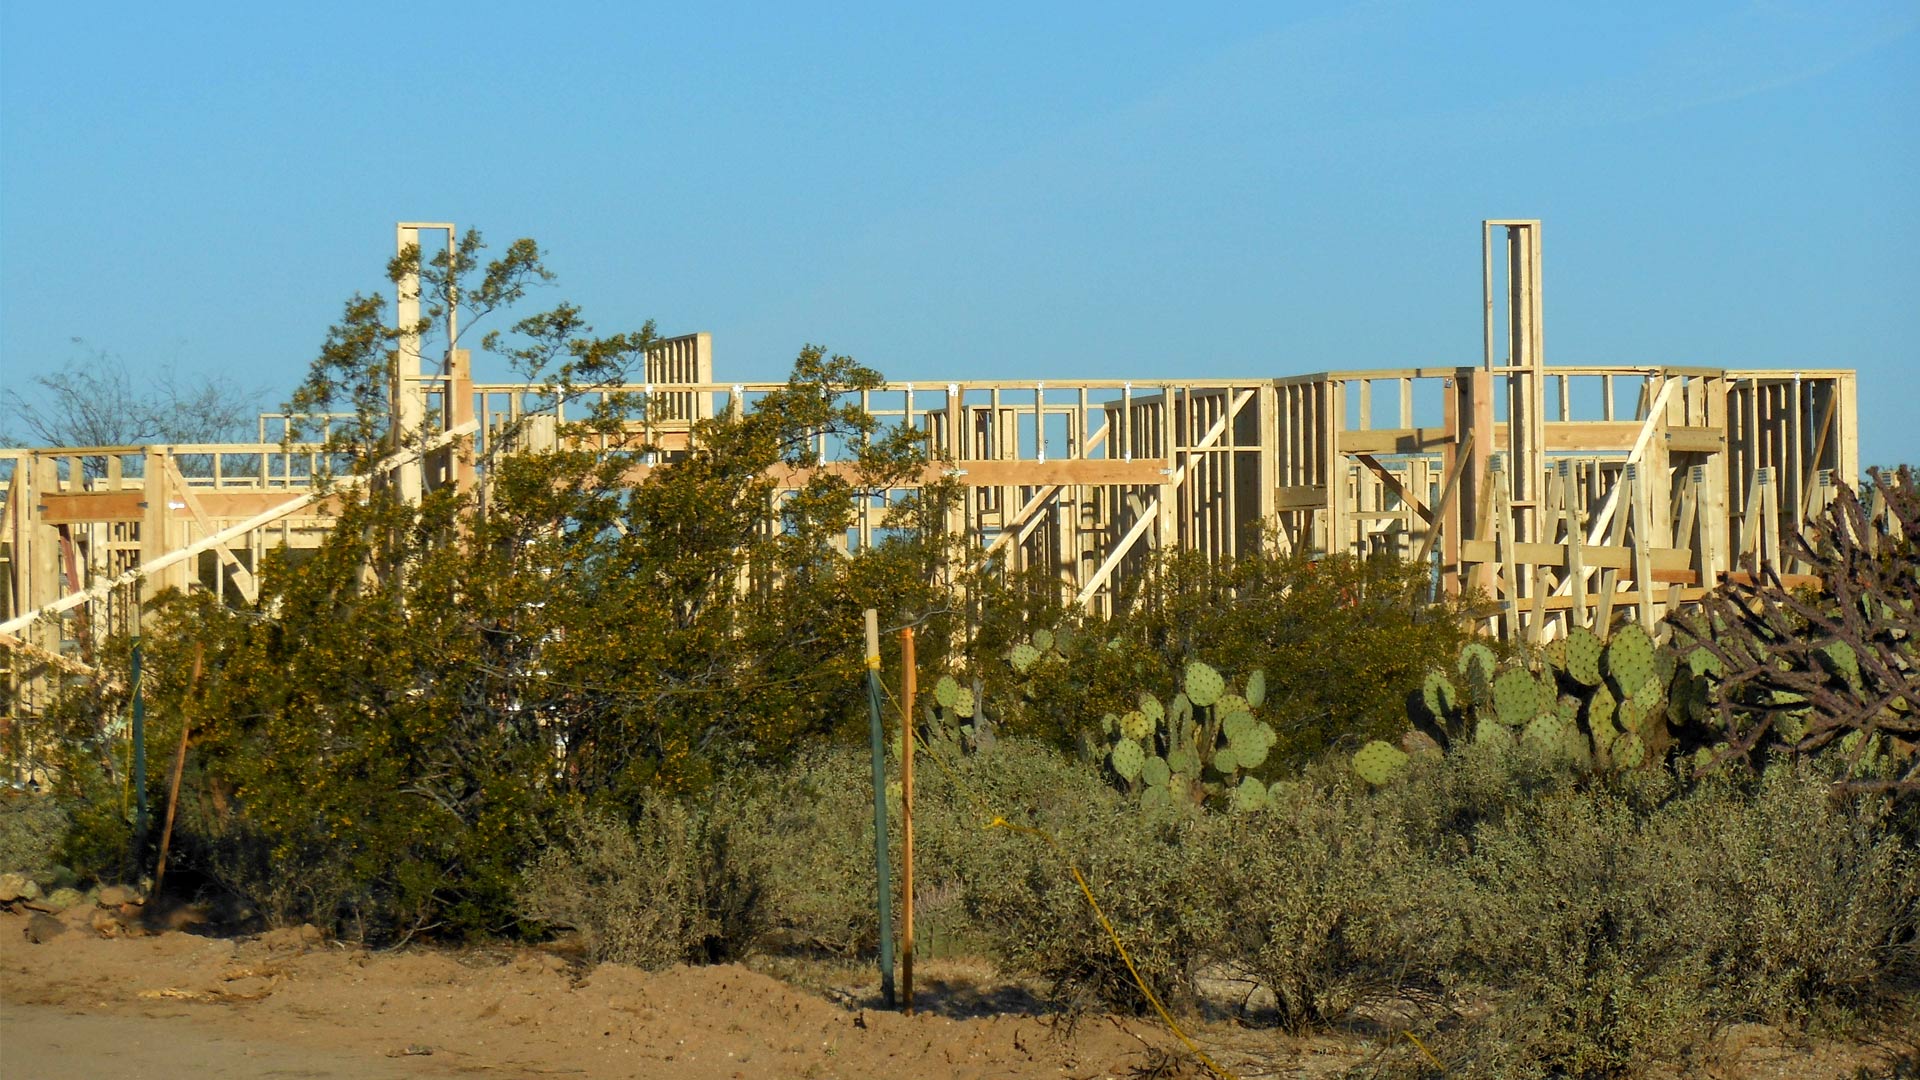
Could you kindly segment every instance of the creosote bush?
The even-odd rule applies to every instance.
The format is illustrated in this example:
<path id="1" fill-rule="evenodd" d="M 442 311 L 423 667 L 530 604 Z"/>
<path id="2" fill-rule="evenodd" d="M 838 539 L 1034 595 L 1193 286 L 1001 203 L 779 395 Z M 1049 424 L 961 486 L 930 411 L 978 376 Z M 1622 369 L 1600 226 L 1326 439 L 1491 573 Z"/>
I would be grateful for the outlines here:
<path id="1" fill-rule="evenodd" d="M 1298 1030 L 1343 1023 L 1369 1004 L 1413 1003 L 1426 1041 L 1469 1075 L 1629 1075 L 1690 1045 L 1719 1023 L 1750 1020 L 1796 1025 L 1871 1013 L 1903 978 L 1919 973 L 1914 940 L 1920 874 L 1909 831 L 1882 796 L 1833 797 L 1831 778 L 1806 763 L 1782 763 L 1749 780 L 1725 778 L 1685 788 L 1670 772 L 1642 772 L 1595 783 L 1523 748 L 1469 747 L 1441 761 L 1417 762 L 1403 783 L 1369 792 L 1334 760 L 1280 786 L 1271 807 L 1243 814 L 1143 812 L 1088 767 L 1037 743 L 1010 738 L 989 750 L 922 765 L 916 797 L 916 871 L 921 894 L 951 898 L 945 920 L 1010 968 L 1052 983 L 1063 1002 L 1140 1010 L 1144 1003 L 1067 867 L 1079 866 L 1154 992 L 1177 1007 L 1193 1000 L 1202 973 L 1239 979 L 1270 994 L 1275 1020 Z M 549 855 L 530 876 L 528 914 L 582 928 L 598 954 L 650 962 L 777 949 L 869 955 L 875 942 L 871 815 L 864 758 L 842 751 L 741 781 L 707 810 L 650 809 L 639 830 L 584 834 L 595 856 Z M 1050 834 L 1059 844 L 988 824 L 997 816 Z M 716 852 L 732 870 L 723 889 L 711 885 Z M 642 929 L 657 945 L 628 943 Z"/>

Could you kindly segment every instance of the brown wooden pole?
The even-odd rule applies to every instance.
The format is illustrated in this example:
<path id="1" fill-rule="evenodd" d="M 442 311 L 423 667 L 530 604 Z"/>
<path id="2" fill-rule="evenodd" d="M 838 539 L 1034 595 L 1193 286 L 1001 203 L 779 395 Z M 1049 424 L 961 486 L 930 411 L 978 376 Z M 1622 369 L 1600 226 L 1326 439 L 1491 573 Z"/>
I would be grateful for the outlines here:
<path id="1" fill-rule="evenodd" d="M 190 720 L 183 709 L 182 720 L 182 729 L 172 773 L 168 803 L 160 843 L 155 878 L 152 895 L 157 897 L 160 893 L 164 880 L 172 826 L 174 821 L 190 731 Z M 188 691 L 188 698 L 195 692 L 202 673 L 204 654 L 204 644 L 196 644 L 194 665 Z"/>
<path id="2" fill-rule="evenodd" d="M 913 1015 L 914 898 L 913 807 L 914 713 L 916 686 L 914 631 L 910 626 L 902 629 L 903 681 L 902 733 L 903 833 L 903 906 L 902 987 L 906 1014 Z"/>

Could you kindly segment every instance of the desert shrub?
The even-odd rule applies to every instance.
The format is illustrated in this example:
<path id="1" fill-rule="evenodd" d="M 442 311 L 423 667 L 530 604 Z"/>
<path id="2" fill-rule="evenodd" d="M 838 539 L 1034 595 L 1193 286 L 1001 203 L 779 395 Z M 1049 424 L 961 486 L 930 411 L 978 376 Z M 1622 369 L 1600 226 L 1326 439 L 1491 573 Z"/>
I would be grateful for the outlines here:
<path id="1" fill-rule="evenodd" d="M 1459 604 L 1429 602 L 1430 570 L 1388 557 L 1362 559 L 1253 551 L 1213 561 L 1195 552 L 1168 554 L 1128 587 L 1112 618 L 1083 620 L 1062 651 L 1066 662 L 1020 674 L 1001 659 L 1026 630 L 988 618 L 975 645 L 986 673 L 989 709 L 1000 711 L 1002 728 L 1068 747 L 1085 730 L 1098 735 L 1101 714 L 1131 710 L 1143 690 L 1169 699 L 1178 691 L 1187 661 L 1202 658 L 1237 683 L 1255 669 L 1263 670 L 1267 688 L 1262 714 L 1281 735 L 1259 772 L 1271 778 L 1295 770 L 1337 743 L 1396 733 L 1407 696 L 1431 667 L 1450 662 L 1464 637 Z M 1057 616 L 1023 610 L 1026 623 L 1059 621 Z"/>
<path id="2" fill-rule="evenodd" d="M 1453 914 L 1434 901 L 1445 889 L 1444 857 L 1419 845 L 1420 827 L 1406 815 L 1382 810 L 1345 783 L 1323 784 L 1308 779 L 1280 786 L 1270 810 L 1222 821 L 1212 837 L 1231 933 L 1222 941 L 1224 957 L 1272 995 L 1282 1024 L 1295 1028 L 1335 1021 L 1373 996 L 1439 988 L 1457 952 L 1457 934 L 1450 933 Z"/>
<path id="3" fill-rule="evenodd" d="M 71 826 L 71 819 L 52 796 L 0 790 L 0 872 L 21 872 L 31 875 L 57 864 Z"/>
<path id="4" fill-rule="evenodd" d="M 1426 890 L 1442 913 L 1405 941 L 1408 973 L 1450 972 L 1455 985 L 1476 987 L 1496 1004 L 1490 1012 L 1445 1023 L 1432 1043 L 1458 1075 L 1630 1076 L 1694 1043 L 1715 1025 L 1744 1019 L 1794 1025 L 1869 1008 L 1911 968 L 1920 877 L 1911 848 L 1886 819 L 1890 804 L 1877 797 L 1835 800 L 1829 775 L 1782 763 L 1747 785 L 1724 779 L 1685 790 L 1669 773 L 1643 773 L 1604 783 L 1540 783 L 1496 813 L 1483 800 L 1502 768 L 1523 774 L 1535 767 L 1521 751 L 1459 753 L 1370 798 L 1376 813 L 1399 822 L 1417 864 L 1394 876 Z M 1419 1074 L 1426 1059 L 1410 1054 L 1393 1069 Z"/>
<path id="5" fill-rule="evenodd" d="M 929 769 L 930 783 L 916 795 L 917 871 L 930 887 L 957 892 L 974 939 L 987 945 L 1001 962 L 1049 981 L 1064 1000 L 1134 1009 L 1146 1007 L 1120 956 L 1092 912 L 1069 866 L 1078 866 L 1154 993 L 1176 1002 L 1191 992 L 1194 972 L 1228 915 L 1206 883 L 1219 872 L 1198 836 L 1214 822 L 1197 816 L 1145 817 L 1092 768 L 1036 743 L 1004 739 L 991 751 L 958 760 L 946 774 Z M 1007 824 L 1051 837 L 991 825 L 1002 816 Z"/>
<path id="6" fill-rule="evenodd" d="M 715 815 L 732 866 L 750 886 L 754 912 L 742 923 L 753 947 L 845 955 L 875 948 L 878 940 L 870 762 L 864 751 L 834 750 L 805 755 L 788 766 L 729 777 Z"/>
<path id="7" fill-rule="evenodd" d="M 519 897 L 522 914 L 537 923 L 579 931 L 591 959 L 655 968 L 675 963 L 714 959 L 724 954 L 729 930 L 737 932 L 737 923 L 728 917 L 739 908 L 731 902 L 733 873 L 722 858 L 710 815 L 672 800 L 658 798 L 646 804 L 633 824 L 603 813 L 579 812 L 568 818 L 561 841 L 545 850 L 527 871 Z"/>

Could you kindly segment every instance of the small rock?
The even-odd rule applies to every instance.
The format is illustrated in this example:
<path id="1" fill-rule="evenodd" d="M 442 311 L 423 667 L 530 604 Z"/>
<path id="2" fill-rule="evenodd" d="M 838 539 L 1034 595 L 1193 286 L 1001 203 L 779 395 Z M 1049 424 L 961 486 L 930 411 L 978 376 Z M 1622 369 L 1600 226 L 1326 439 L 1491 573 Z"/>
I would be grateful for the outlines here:
<path id="1" fill-rule="evenodd" d="M 0 874 L 0 903 L 9 903 L 20 900 L 31 901 L 39 899 L 42 895 L 40 887 L 28 876 L 18 873 Z"/>
<path id="2" fill-rule="evenodd" d="M 118 936 L 124 931 L 125 927 L 121 920 L 110 910 L 95 909 L 91 914 L 89 922 L 93 931 L 103 937 L 113 937 Z"/>
<path id="3" fill-rule="evenodd" d="M 85 902 L 85 895 L 76 889 L 68 886 L 55 889 L 46 896 L 46 903 L 51 909 L 58 911 L 77 906 Z"/>
<path id="4" fill-rule="evenodd" d="M 99 890 L 97 902 L 101 907 L 118 908 L 124 905 L 140 902 L 142 898 L 138 890 L 126 885 L 111 885 Z"/>
<path id="5" fill-rule="evenodd" d="M 42 913 L 36 913 L 29 920 L 24 932 L 25 939 L 34 944 L 41 944 L 66 932 L 68 928 L 57 919 Z"/>

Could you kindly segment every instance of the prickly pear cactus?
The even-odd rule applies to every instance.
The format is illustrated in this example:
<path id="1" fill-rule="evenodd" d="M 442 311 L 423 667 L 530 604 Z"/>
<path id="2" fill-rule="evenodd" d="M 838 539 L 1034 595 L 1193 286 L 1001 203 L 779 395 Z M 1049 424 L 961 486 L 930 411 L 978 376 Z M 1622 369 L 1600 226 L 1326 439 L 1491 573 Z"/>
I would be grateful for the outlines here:
<path id="1" fill-rule="evenodd" d="M 1215 715 L 1223 718 L 1236 713 L 1251 712 L 1252 706 L 1244 697 L 1230 693 L 1223 693 L 1214 703 L 1213 707 Z"/>
<path id="2" fill-rule="evenodd" d="M 1271 802 L 1267 786 L 1252 777 L 1245 777 L 1233 790 L 1231 807 L 1235 812 L 1246 813 L 1266 808 Z"/>
<path id="3" fill-rule="evenodd" d="M 1451 716 L 1458 711 L 1458 696 L 1452 683 L 1443 671 L 1436 669 L 1428 673 L 1423 683 L 1422 693 L 1424 703 L 1430 715 L 1437 719 L 1443 719 Z"/>
<path id="4" fill-rule="evenodd" d="M 1183 684 L 1186 695 L 1195 707 L 1208 707 L 1214 705 L 1226 689 L 1225 680 L 1216 669 L 1200 661 L 1193 661 L 1187 665 Z"/>
<path id="5" fill-rule="evenodd" d="M 1369 784 L 1376 787 L 1385 785 L 1401 775 L 1407 767 L 1409 756 L 1399 748 L 1385 741 L 1375 740 L 1368 743 L 1355 753 L 1352 763 L 1356 773 Z"/>
<path id="6" fill-rule="evenodd" d="M 1114 744 L 1110 757 L 1111 764 L 1117 774 L 1124 780 L 1131 784 L 1140 775 L 1146 760 L 1146 755 L 1139 743 L 1129 738 L 1122 738 Z"/>
<path id="7" fill-rule="evenodd" d="M 973 718 L 975 710 L 975 702 L 973 693 L 967 688 L 958 688 L 954 698 L 952 709 L 957 716 L 963 718 Z"/>
<path id="8" fill-rule="evenodd" d="M 1570 678 L 1581 685 L 1591 687 L 1600 685 L 1602 679 L 1600 667 L 1603 646 L 1598 636 L 1585 627 L 1575 627 L 1565 640 L 1566 659 L 1564 668 Z"/>
<path id="9" fill-rule="evenodd" d="M 1139 695 L 1138 710 L 1157 726 L 1166 716 L 1164 707 L 1157 697 L 1150 693 L 1144 691 Z"/>
<path id="10" fill-rule="evenodd" d="M 1267 693 L 1266 679 L 1263 669 L 1256 668 L 1249 674 L 1244 696 L 1250 706 L 1255 709 L 1260 708 L 1264 703 Z"/>
<path id="11" fill-rule="evenodd" d="M 1462 648 L 1457 665 L 1459 674 L 1463 676 L 1471 676 L 1477 669 L 1483 678 L 1490 682 L 1493 678 L 1496 667 L 1496 661 L 1493 653 L 1489 647 L 1479 642 L 1470 642 Z"/>
<path id="12" fill-rule="evenodd" d="M 1836 640 L 1818 649 L 1815 654 L 1828 673 L 1843 680 L 1848 687 L 1857 693 L 1862 689 L 1862 680 L 1856 653 L 1850 645 L 1843 641 Z"/>
<path id="13" fill-rule="evenodd" d="M 1231 745 L 1216 750 L 1212 758 L 1211 764 L 1214 769 L 1223 775 L 1230 775 L 1239 769 L 1240 765 L 1236 753 Z"/>
<path id="14" fill-rule="evenodd" d="M 1495 711 L 1500 721 L 1511 727 L 1521 727 L 1541 712 L 1540 689 L 1538 681 L 1524 668 L 1512 668 L 1500 674 L 1494 684 L 1493 691 Z"/>
<path id="15" fill-rule="evenodd" d="M 1052 649 L 1055 643 L 1055 637 L 1052 631 L 1043 628 L 1035 631 L 1031 639 L 1032 646 L 1039 652 L 1043 653 Z"/>
<path id="16" fill-rule="evenodd" d="M 1647 752 L 1645 743 L 1638 734 L 1629 731 L 1622 734 L 1611 743 L 1610 752 L 1615 768 L 1632 769 L 1641 767 L 1647 761 Z"/>
<path id="17" fill-rule="evenodd" d="M 1042 654 L 1040 649 L 1031 644 L 1021 643 L 1012 647 L 1009 656 L 1009 660 L 1015 671 L 1023 674 L 1030 670 L 1039 660 Z"/>
<path id="18" fill-rule="evenodd" d="M 1620 726 L 1627 731 L 1638 734 L 1644 732 L 1648 714 L 1646 706 L 1639 698 L 1630 697 L 1621 702 L 1616 712 L 1616 717 Z"/>
<path id="19" fill-rule="evenodd" d="M 1141 769 L 1141 777 L 1146 784 L 1152 786 L 1161 786 L 1166 784 L 1171 776 L 1172 772 L 1166 760 L 1158 756 L 1148 756 Z"/>
<path id="20" fill-rule="evenodd" d="M 1142 790 L 1140 800 L 1142 810 L 1150 814 L 1160 813 L 1172 808 L 1173 800 L 1169 788 L 1163 785 L 1149 785 Z"/>
<path id="21" fill-rule="evenodd" d="M 1646 630 L 1636 623 L 1629 623 L 1615 631 L 1605 650 L 1605 661 L 1608 674 L 1623 692 L 1632 694 L 1656 675 L 1654 660 L 1654 645 Z"/>
<path id="22" fill-rule="evenodd" d="M 1718 656 L 1702 645 L 1693 649 L 1687 656 L 1687 665 L 1691 674 L 1696 677 L 1723 677 L 1725 673 L 1724 665 Z"/>
<path id="23" fill-rule="evenodd" d="M 1156 726 L 1142 711 L 1134 710 L 1121 716 L 1119 726 L 1123 736 L 1128 739 L 1144 744 L 1154 733 Z"/>
<path id="24" fill-rule="evenodd" d="M 1554 751 L 1559 749 L 1566 725 L 1557 715 L 1543 714 L 1528 722 L 1523 731 L 1522 741 L 1533 745 L 1542 750 Z"/>
<path id="25" fill-rule="evenodd" d="M 943 675 L 935 684 L 933 696 L 937 704 L 943 709 L 952 709 L 956 703 L 960 689 L 958 682 L 951 675 Z"/>

